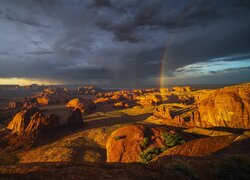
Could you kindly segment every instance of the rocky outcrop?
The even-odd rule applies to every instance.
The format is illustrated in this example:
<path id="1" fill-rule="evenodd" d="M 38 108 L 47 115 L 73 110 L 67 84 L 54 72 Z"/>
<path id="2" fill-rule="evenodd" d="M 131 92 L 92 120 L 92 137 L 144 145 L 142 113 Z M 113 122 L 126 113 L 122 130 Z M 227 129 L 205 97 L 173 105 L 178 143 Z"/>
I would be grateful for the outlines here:
<path id="1" fill-rule="evenodd" d="M 59 118 L 57 115 L 53 114 L 51 114 L 47 116 L 44 115 L 42 111 L 37 108 L 32 107 L 34 108 L 29 108 L 21 111 L 15 115 L 15 116 L 9 124 L 8 123 L 7 129 L 11 130 L 12 133 L 16 133 L 19 135 L 21 135 L 25 133 L 32 133 L 37 134 L 41 130 L 45 128 L 54 128 L 59 126 Z"/>
<path id="2" fill-rule="evenodd" d="M 178 155 L 185 156 L 208 156 L 230 146 L 238 136 L 236 135 L 231 135 L 227 136 L 223 136 L 211 137 L 196 139 L 181 145 L 176 146 L 166 150 L 153 160 L 156 160 L 161 157 L 168 156 Z"/>
<path id="3" fill-rule="evenodd" d="M 25 109 L 17 113 L 9 124 L 8 123 L 7 129 L 11 130 L 13 133 L 22 134 L 25 130 L 29 124 L 33 115 L 38 112 L 39 112 L 39 109 L 34 107 L 32 108 Z"/>
<path id="4" fill-rule="evenodd" d="M 51 103 L 49 97 L 47 96 L 41 96 L 43 97 L 39 97 L 38 96 L 37 101 L 40 105 L 47 105 Z"/>
<path id="5" fill-rule="evenodd" d="M 96 108 L 96 104 L 94 103 L 95 102 L 89 99 L 80 98 L 76 98 L 71 100 L 66 104 L 66 107 L 75 109 L 80 109 L 81 112 L 85 114 L 89 114 L 92 110 Z"/>
<path id="6" fill-rule="evenodd" d="M 200 118 L 202 122 L 206 122 L 210 126 L 219 126 L 237 128 L 242 128 L 246 129 L 250 128 L 250 90 L 249 88 L 246 92 L 245 90 L 239 91 L 230 91 L 222 90 L 215 93 L 209 96 L 209 97 L 198 104 L 198 109 L 200 116 Z"/>
<path id="7" fill-rule="evenodd" d="M 193 127 L 205 127 L 208 125 L 203 123 L 202 123 L 199 117 L 199 113 L 195 107 L 191 106 L 177 106 L 177 105 L 173 107 L 173 106 L 165 104 L 159 105 L 161 106 L 156 107 L 153 113 L 154 117 L 158 118 L 159 119 L 163 119 L 163 124 L 165 124 L 173 126 L 190 128 Z"/>
<path id="8" fill-rule="evenodd" d="M 52 94 L 47 94 L 45 95 L 41 95 L 37 97 L 37 100 L 38 104 L 43 105 L 47 105 L 56 104 L 65 103 L 71 99 L 73 97 L 69 95 Z"/>
<path id="9" fill-rule="evenodd" d="M 106 104 L 111 103 L 110 99 L 108 98 L 100 97 L 102 98 L 99 98 L 95 100 L 94 101 L 95 104 Z"/>
<path id="10" fill-rule="evenodd" d="M 162 103 L 162 96 L 158 94 L 150 93 L 146 93 L 148 94 L 144 94 L 135 98 L 137 101 L 137 103 L 143 106 L 153 106 L 158 105 Z"/>
<path id="11" fill-rule="evenodd" d="M 19 110 L 17 109 L 21 110 L 19 109 L 24 108 L 36 107 L 38 104 L 36 98 L 32 98 L 28 97 L 30 98 L 25 98 L 15 101 L 10 101 L 5 109 L 12 109 Z"/>
<path id="12" fill-rule="evenodd" d="M 72 126 L 81 125 L 83 124 L 83 120 L 81 112 L 81 110 L 77 108 L 78 109 L 73 110 L 73 111 L 69 117 L 67 119 L 67 126 L 72 127 Z"/>
<path id="13" fill-rule="evenodd" d="M 58 87 L 58 88 L 49 87 L 44 89 L 43 90 L 41 93 L 41 95 L 64 95 L 69 93 L 70 91 L 70 90 L 66 88 L 62 88 Z"/>
<path id="14" fill-rule="evenodd" d="M 128 108 L 132 106 L 131 103 L 125 102 L 116 102 L 118 103 L 114 103 L 114 108 Z"/>
<path id="15" fill-rule="evenodd" d="M 59 126 L 59 117 L 57 115 L 53 114 L 50 115 L 46 117 L 45 116 L 42 112 L 36 112 L 32 117 L 26 129 L 25 128 L 25 133 L 31 134 L 31 133 L 35 135 L 40 133 L 42 130 L 47 129 L 51 129 L 55 128 Z"/>
<path id="16" fill-rule="evenodd" d="M 10 103 L 9 101 L 8 108 L 9 109 L 13 109 L 23 107 L 23 103 L 21 102 L 15 101 L 11 101 Z"/>
<path id="17" fill-rule="evenodd" d="M 160 133 L 164 132 L 164 128 L 153 128 L 145 127 L 141 125 L 130 125 L 118 129 L 112 133 L 110 137 L 108 138 L 106 146 L 107 152 L 107 162 L 141 162 L 140 155 L 143 149 L 142 144 L 146 139 L 150 142 L 150 146 L 148 147 L 159 147 L 159 148 L 164 146 L 164 141 Z"/>
<path id="18" fill-rule="evenodd" d="M 76 89 L 77 94 L 90 95 L 96 95 L 104 90 L 100 89 L 102 88 L 98 88 L 94 86 L 88 85 L 84 85 L 86 86 L 81 86 Z"/>
<path id="19" fill-rule="evenodd" d="M 183 92 L 184 91 L 188 92 L 193 91 L 196 89 L 194 88 L 189 87 L 191 86 L 186 86 L 182 87 L 176 86 L 177 87 L 172 87 L 172 91 Z"/>
<path id="20" fill-rule="evenodd" d="M 69 127 L 78 126 L 84 123 L 83 122 L 81 114 L 81 110 L 77 109 L 73 111 L 65 108 L 64 116 L 66 123 L 64 124 L 60 124 L 61 116 L 47 111 L 43 112 L 37 108 L 30 108 L 19 112 L 13 119 L 9 124 L 7 128 L 12 132 L 8 132 L 3 138 L 9 148 L 13 150 L 25 147 L 26 149 L 31 147 L 38 142 L 44 137 L 46 138 L 48 136 L 47 132 L 51 131 L 55 132 L 58 127 L 63 126 Z"/>
<path id="21" fill-rule="evenodd" d="M 164 119 L 163 123 L 169 125 L 177 126 L 182 127 L 201 127 L 205 128 L 210 127 L 224 127 L 235 128 L 250 129 L 250 85 L 238 85 L 240 86 L 235 86 L 223 88 L 212 92 L 204 98 L 200 98 L 194 105 L 187 106 L 179 105 L 171 106 L 171 104 L 164 104 L 157 107 L 154 112 L 154 116 L 159 119 Z"/>

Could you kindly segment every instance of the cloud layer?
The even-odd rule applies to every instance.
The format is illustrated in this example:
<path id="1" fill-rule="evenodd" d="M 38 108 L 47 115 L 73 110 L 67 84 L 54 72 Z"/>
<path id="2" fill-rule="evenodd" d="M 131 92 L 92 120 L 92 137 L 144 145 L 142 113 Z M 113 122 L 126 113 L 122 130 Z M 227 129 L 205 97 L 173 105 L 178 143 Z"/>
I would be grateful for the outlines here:
<path id="1" fill-rule="evenodd" d="M 39 1 L 29 0 L 1 0 L 0 6 L 0 78 L 11 78 L 42 79 L 69 84 L 86 83 L 117 87 L 158 86 L 160 74 L 165 77 L 167 84 L 169 79 L 176 84 L 181 83 L 180 75 L 190 83 L 198 83 L 203 82 L 212 77 L 214 83 L 221 83 L 234 73 L 238 74 L 226 82 L 232 83 L 250 80 L 245 74 L 250 74 L 249 68 L 250 40 L 250 3 L 243 0 L 208 1 L 204 0 L 173 1 L 169 0 L 142 1 L 136 0 L 123 0 L 119 1 L 111 0 L 43 0 Z M 221 59 L 220 64 L 218 69 L 214 59 Z M 197 66 L 206 64 L 198 70 L 199 80 L 197 80 Z M 231 62 L 234 66 L 228 66 Z"/>

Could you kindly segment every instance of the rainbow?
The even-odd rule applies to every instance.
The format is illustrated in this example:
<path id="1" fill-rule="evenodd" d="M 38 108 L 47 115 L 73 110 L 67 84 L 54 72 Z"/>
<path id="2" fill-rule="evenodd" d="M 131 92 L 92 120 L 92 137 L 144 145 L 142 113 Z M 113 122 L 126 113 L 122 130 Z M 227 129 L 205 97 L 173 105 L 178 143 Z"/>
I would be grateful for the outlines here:
<path id="1" fill-rule="evenodd" d="M 170 48 L 168 48 L 171 43 L 173 39 L 174 38 L 170 38 L 166 44 L 165 50 L 163 54 L 163 56 L 161 60 L 160 67 L 160 75 L 159 82 L 160 88 L 162 88 L 166 85 L 165 82 L 166 77 L 165 76 L 165 68 L 167 63 L 165 62 L 167 62 L 168 50 Z"/>

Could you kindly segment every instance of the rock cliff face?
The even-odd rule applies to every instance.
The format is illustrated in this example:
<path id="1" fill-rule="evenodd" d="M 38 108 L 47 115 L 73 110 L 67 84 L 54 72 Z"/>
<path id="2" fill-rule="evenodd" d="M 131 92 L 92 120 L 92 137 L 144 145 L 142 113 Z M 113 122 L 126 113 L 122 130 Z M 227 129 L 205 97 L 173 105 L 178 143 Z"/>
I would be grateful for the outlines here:
<path id="1" fill-rule="evenodd" d="M 203 128 L 212 127 L 222 127 L 237 128 L 250 129 L 250 85 L 246 84 L 247 85 L 242 85 L 223 88 L 215 91 L 210 94 L 205 98 L 200 98 L 203 100 L 197 101 L 194 105 L 184 106 L 179 105 L 175 106 L 172 106 L 168 104 L 164 104 L 157 107 L 154 112 L 154 116 L 160 119 L 164 119 L 164 124 L 182 127 L 205 127 Z"/>

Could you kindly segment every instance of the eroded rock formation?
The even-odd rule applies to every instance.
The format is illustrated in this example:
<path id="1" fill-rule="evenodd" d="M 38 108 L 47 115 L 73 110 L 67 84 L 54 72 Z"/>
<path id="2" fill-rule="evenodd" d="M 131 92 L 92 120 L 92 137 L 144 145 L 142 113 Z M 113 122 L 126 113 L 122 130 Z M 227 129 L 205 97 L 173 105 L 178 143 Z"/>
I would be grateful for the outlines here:
<path id="1" fill-rule="evenodd" d="M 96 108 L 96 105 L 92 100 L 83 98 L 77 98 L 70 100 L 66 105 L 66 107 L 73 108 L 74 110 L 78 108 L 78 110 L 79 108 L 81 112 L 85 114 L 89 114 L 92 110 Z"/>
<path id="2" fill-rule="evenodd" d="M 72 127 L 70 126 L 82 125 L 83 123 L 83 119 L 81 114 L 81 110 L 77 108 L 78 109 L 73 110 L 73 111 L 69 117 L 67 119 L 67 126 L 68 126 Z"/>
<path id="3" fill-rule="evenodd" d="M 25 130 L 29 124 L 34 114 L 40 111 L 38 108 L 33 107 L 31 108 L 25 109 L 17 113 L 9 124 L 8 123 L 7 129 L 11 130 L 13 133 L 22 134 Z"/>
<path id="4" fill-rule="evenodd" d="M 169 125 L 177 126 L 182 127 L 205 127 L 203 128 L 212 127 L 222 127 L 250 129 L 250 89 L 248 84 L 245 85 L 241 85 L 223 88 L 215 91 L 205 96 L 205 98 L 198 98 L 197 97 L 198 101 L 192 105 L 178 105 L 164 104 L 157 107 L 154 112 L 154 116 L 159 119 L 164 119 L 163 123 Z"/>

